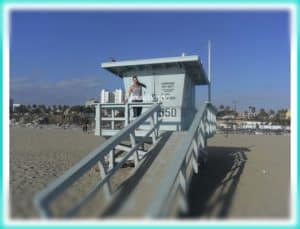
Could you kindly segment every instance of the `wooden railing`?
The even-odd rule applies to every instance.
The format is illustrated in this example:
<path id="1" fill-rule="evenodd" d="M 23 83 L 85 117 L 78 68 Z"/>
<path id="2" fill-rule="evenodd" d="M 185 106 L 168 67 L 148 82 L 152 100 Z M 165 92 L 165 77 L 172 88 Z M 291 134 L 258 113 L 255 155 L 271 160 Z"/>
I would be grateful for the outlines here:
<path id="1" fill-rule="evenodd" d="M 159 127 L 161 122 L 158 118 L 158 112 L 160 112 L 161 106 L 160 104 L 152 104 L 152 106 L 139 117 L 130 123 L 123 129 L 118 131 L 116 135 L 110 138 L 67 171 L 60 177 L 49 185 L 35 196 L 34 202 L 41 216 L 46 217 L 67 217 L 74 216 L 86 202 L 92 198 L 101 188 L 104 188 L 106 198 L 109 199 L 113 194 L 111 187 L 111 178 L 131 156 L 133 158 L 135 166 L 138 167 L 140 162 L 147 152 L 140 155 L 140 147 L 149 137 L 152 138 L 152 143 L 153 147 L 159 140 Z M 50 206 L 53 202 L 56 199 L 66 191 L 77 181 L 92 169 L 93 169 L 95 165 L 100 167 L 99 168 L 101 179 L 76 202 L 61 216 L 54 215 L 53 211 Z M 136 129 L 143 124 L 150 119 L 150 124 L 148 129 L 143 133 L 145 133 L 137 143 L 135 133 Z M 118 162 L 115 157 L 115 150 L 121 147 L 125 151 L 125 155 Z M 132 146 L 123 148 L 125 147 L 119 144 L 129 138 Z M 110 166 L 106 166 L 106 160 L 107 158 Z"/>
<path id="2" fill-rule="evenodd" d="M 169 215 L 172 209 L 179 208 L 184 211 L 187 210 L 187 203 L 186 199 L 189 180 L 193 172 L 198 173 L 198 159 L 201 158 L 205 161 L 207 159 L 206 144 L 207 138 L 212 137 L 216 131 L 216 110 L 209 102 L 200 107 L 187 133 L 182 141 L 181 146 L 175 153 L 174 159 L 167 171 L 163 178 L 162 183 L 157 185 L 157 190 L 149 207 L 149 208 L 145 213 L 147 217 L 165 217 Z M 175 203 L 179 206 L 174 206 Z M 175 199 L 179 197 L 179 199 Z"/>

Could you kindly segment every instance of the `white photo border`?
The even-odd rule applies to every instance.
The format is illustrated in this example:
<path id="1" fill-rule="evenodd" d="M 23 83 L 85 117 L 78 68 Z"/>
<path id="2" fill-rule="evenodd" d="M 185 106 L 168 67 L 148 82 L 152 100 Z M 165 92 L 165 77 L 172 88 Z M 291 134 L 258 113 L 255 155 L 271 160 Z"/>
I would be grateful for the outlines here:
<path id="1" fill-rule="evenodd" d="M 297 197 L 297 135 L 297 116 L 298 109 L 297 106 L 297 45 L 297 16 L 296 5 L 291 3 L 285 4 L 208 4 L 111 4 L 50 4 L 4 4 L 3 37 L 3 70 L 2 74 L 3 78 L 3 121 L 2 119 L 3 127 L 3 177 L 2 184 L 3 188 L 4 220 L 4 226 L 40 226 L 44 225 L 71 226 L 95 226 L 99 225 L 106 226 L 176 226 L 229 226 L 238 225 L 259 226 L 266 225 L 280 226 L 295 225 L 296 221 Z M 130 219 L 126 220 L 65 220 L 55 220 L 35 219 L 29 220 L 11 219 L 9 215 L 10 211 L 9 206 L 9 138 L 9 94 L 10 76 L 9 65 L 10 55 L 9 51 L 10 43 L 10 13 L 15 10 L 32 11 L 103 11 L 107 10 L 116 11 L 126 11 L 130 10 L 143 11 L 202 11 L 206 10 L 215 11 L 269 11 L 288 10 L 290 17 L 290 52 L 291 86 L 290 84 L 291 96 L 291 156 L 290 167 L 291 181 L 290 218 L 286 220 L 280 219 L 246 219 L 236 220 L 232 219 L 224 220 L 160 220 L 148 219 L 134 220 Z"/>

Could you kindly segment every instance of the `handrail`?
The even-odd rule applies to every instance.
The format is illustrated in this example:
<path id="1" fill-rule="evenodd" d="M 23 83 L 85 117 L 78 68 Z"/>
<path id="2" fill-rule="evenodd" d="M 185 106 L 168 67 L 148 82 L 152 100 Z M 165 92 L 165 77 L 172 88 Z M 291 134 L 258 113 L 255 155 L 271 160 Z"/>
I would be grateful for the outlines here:
<path id="1" fill-rule="evenodd" d="M 188 182 L 189 178 L 187 173 L 187 167 L 192 163 L 194 172 L 198 173 L 198 167 L 197 160 L 200 155 L 204 153 L 206 145 L 206 139 L 214 134 L 216 130 L 216 120 L 215 118 L 216 110 L 210 103 L 206 102 L 199 109 L 192 123 L 179 148 L 175 154 L 174 159 L 163 178 L 161 183 L 157 186 L 158 188 L 149 207 L 146 211 L 146 216 L 151 217 L 163 217 L 169 214 L 170 206 L 173 203 L 172 198 L 174 198 L 178 190 L 182 192 L 181 199 L 181 207 L 186 209 L 186 202 L 185 197 L 187 190 Z"/>
<path id="2" fill-rule="evenodd" d="M 116 121 L 117 122 L 123 122 L 123 125 L 126 126 L 133 120 L 136 118 L 132 117 L 130 112 L 132 108 L 136 107 L 145 108 L 150 108 L 155 103 L 151 102 L 135 102 L 133 103 L 125 103 L 127 104 L 121 103 L 116 104 L 114 103 L 98 103 L 96 106 L 96 123 L 95 134 L 98 135 L 103 135 L 104 132 L 106 136 L 107 134 L 108 133 L 104 131 L 113 131 L 108 134 L 110 136 L 115 135 L 116 131 L 120 130 L 120 128 L 115 128 Z M 124 113 L 124 115 L 120 117 L 120 116 L 116 117 L 115 114 L 114 110 L 116 110 L 117 109 L 123 109 Z M 103 116 L 101 111 L 106 109 L 111 109 L 111 116 Z M 109 127 L 105 127 L 102 125 L 102 121 L 111 123 Z"/>
<path id="3" fill-rule="evenodd" d="M 151 102 L 137 102 L 129 103 L 129 102 L 125 104 L 123 103 L 101 103 L 101 106 L 105 108 L 112 108 L 119 107 L 123 107 L 127 105 L 132 106 L 136 106 L 140 107 L 141 105 L 150 106 L 151 106 L 155 103 Z M 96 105 L 98 105 L 97 103 Z"/>
<path id="4" fill-rule="evenodd" d="M 54 200 L 95 165 L 104 161 L 106 156 L 110 154 L 118 145 L 122 141 L 130 137 L 134 144 L 133 144 L 131 149 L 119 163 L 104 174 L 105 175 L 94 187 L 90 192 L 76 204 L 74 208 L 67 213 L 68 216 L 75 214 L 76 212 L 84 203 L 87 200 L 108 181 L 111 176 L 123 165 L 130 156 L 137 152 L 137 150 L 142 143 L 144 143 L 145 139 L 152 134 L 153 142 L 158 138 L 158 130 L 161 120 L 158 120 L 158 113 L 161 108 L 160 104 L 154 104 L 154 105 L 123 129 L 118 132 L 117 134 L 106 141 L 100 146 L 91 152 L 84 158 L 68 170 L 60 177 L 49 185 L 35 196 L 34 201 L 37 208 L 40 212 L 41 216 L 46 217 L 52 217 L 53 213 L 49 208 L 50 203 Z M 142 140 L 135 144 L 134 131 L 150 117 L 152 124 Z M 101 163 L 100 171 L 104 167 Z"/>

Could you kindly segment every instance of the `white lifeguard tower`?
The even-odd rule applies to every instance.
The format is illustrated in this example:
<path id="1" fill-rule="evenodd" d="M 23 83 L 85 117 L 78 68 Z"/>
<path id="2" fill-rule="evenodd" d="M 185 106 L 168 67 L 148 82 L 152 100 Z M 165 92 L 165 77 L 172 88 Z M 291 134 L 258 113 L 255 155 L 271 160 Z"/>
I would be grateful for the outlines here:
<path id="1" fill-rule="evenodd" d="M 132 83 L 132 76 L 137 76 L 140 81 L 148 87 L 143 91 L 143 103 L 96 103 L 96 123 L 95 134 L 109 138 L 62 175 L 37 194 L 34 199 L 35 205 L 42 217 L 57 217 L 54 209 L 64 209 L 58 213 L 66 217 L 72 217 L 83 211 L 82 207 L 93 200 L 101 188 L 107 201 L 106 211 L 100 210 L 105 215 L 114 208 L 116 217 L 133 216 L 159 217 L 176 212 L 176 207 L 184 210 L 187 206 L 187 192 L 192 175 L 199 171 L 199 162 L 204 163 L 208 160 L 207 139 L 213 137 L 216 132 L 216 108 L 210 103 L 210 88 L 208 88 L 208 101 L 203 103 L 196 112 L 195 103 L 195 85 L 210 85 L 198 56 L 181 56 L 174 57 L 112 62 L 103 63 L 102 67 L 123 79 L 126 92 Z M 60 204 L 56 198 L 61 197 L 68 190 L 72 191 L 79 180 L 90 178 L 86 174 L 93 170 L 98 166 L 101 179 L 97 176 L 94 183 L 89 186 L 78 200 L 72 201 L 69 207 L 55 208 L 55 204 Z M 112 188 L 112 177 L 129 161 L 134 167 L 133 174 L 116 187 Z M 138 117 L 133 117 L 133 107 L 142 107 L 142 114 Z M 122 207 L 116 207 L 116 202 L 121 203 Z M 97 210 L 99 205 L 95 202 Z"/>
<path id="2" fill-rule="evenodd" d="M 99 104 L 96 107 L 96 123 L 95 134 L 103 136 L 113 136 L 119 130 L 125 126 L 133 119 L 132 111 L 132 107 L 139 105 L 143 107 L 143 112 L 154 103 L 161 103 L 161 110 L 158 115 L 163 118 L 160 126 L 160 130 L 175 131 L 187 130 L 192 122 L 196 112 L 195 103 L 195 87 L 198 85 L 208 85 L 209 82 L 199 58 L 197 55 L 187 56 L 183 56 L 176 57 L 158 58 L 121 61 L 107 62 L 101 64 L 101 67 L 122 78 L 124 82 L 125 91 L 128 96 L 128 90 L 132 82 L 132 77 L 137 76 L 140 82 L 148 86 L 143 91 L 143 102 L 139 104 L 135 103 L 123 104 Z"/>

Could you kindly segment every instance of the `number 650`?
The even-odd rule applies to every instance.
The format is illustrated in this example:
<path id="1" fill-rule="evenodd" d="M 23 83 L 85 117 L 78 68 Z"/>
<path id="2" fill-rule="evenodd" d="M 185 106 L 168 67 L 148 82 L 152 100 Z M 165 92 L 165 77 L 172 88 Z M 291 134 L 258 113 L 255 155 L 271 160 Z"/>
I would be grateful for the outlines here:
<path id="1" fill-rule="evenodd" d="M 159 113 L 159 117 L 176 117 L 176 108 L 172 108 L 168 107 L 170 108 L 163 108 Z"/>

